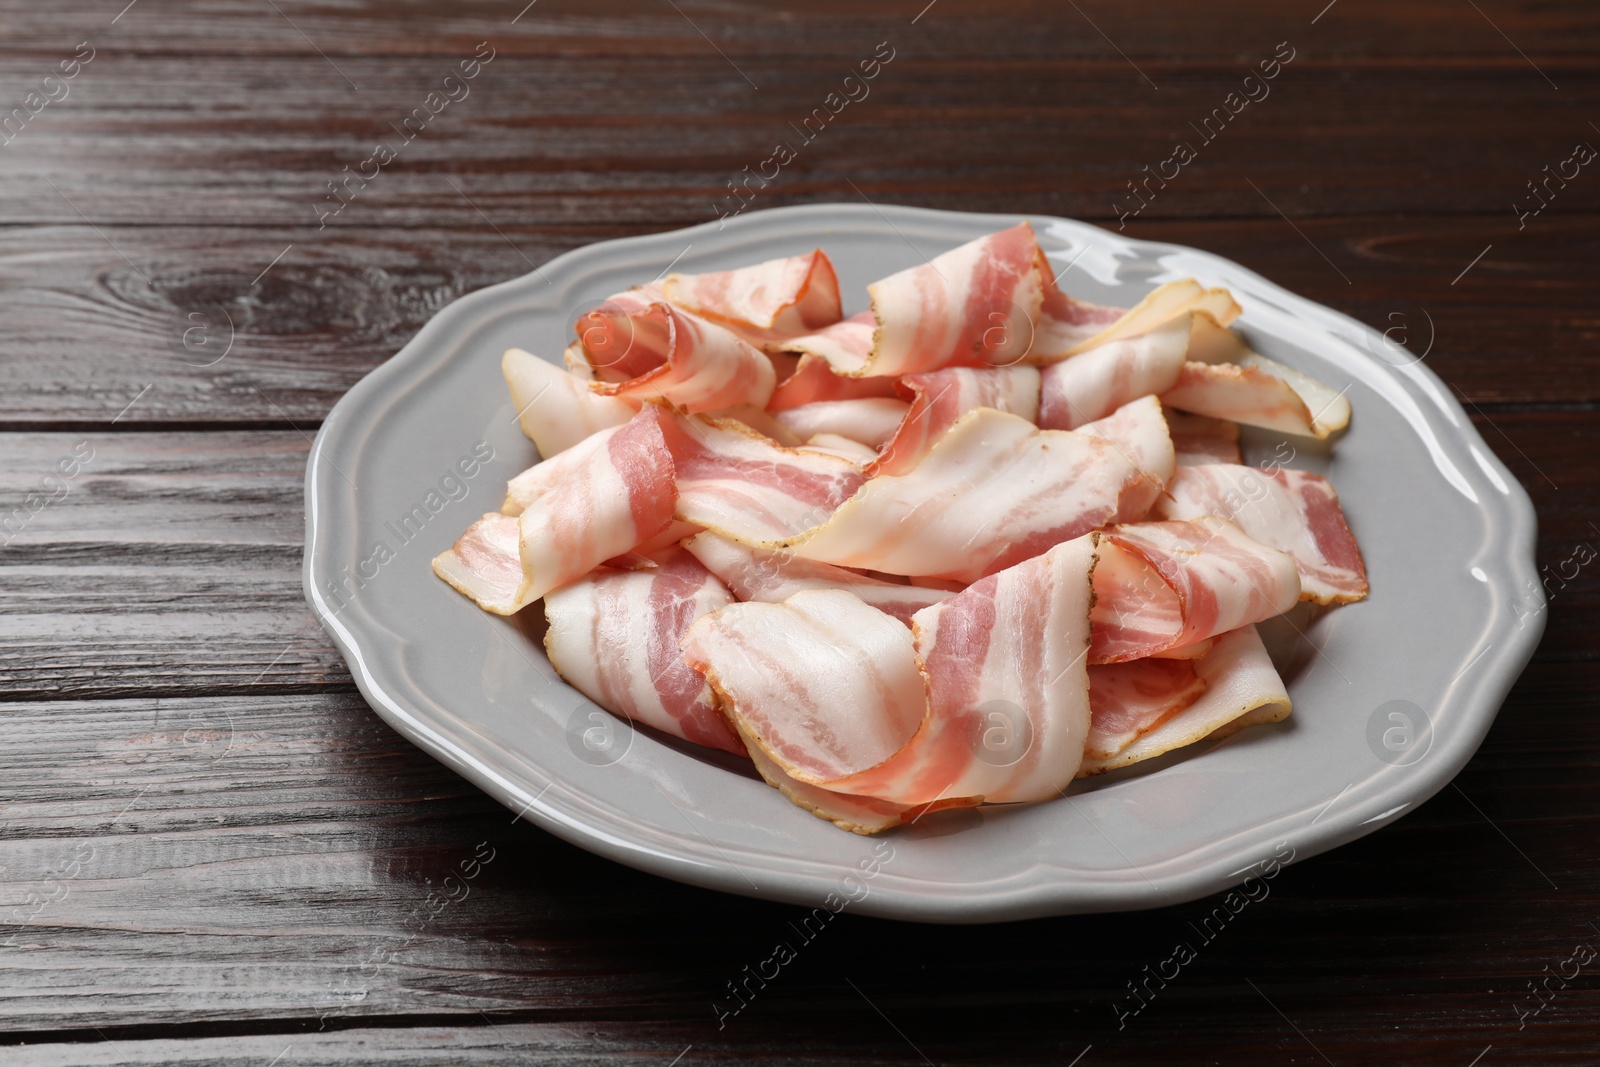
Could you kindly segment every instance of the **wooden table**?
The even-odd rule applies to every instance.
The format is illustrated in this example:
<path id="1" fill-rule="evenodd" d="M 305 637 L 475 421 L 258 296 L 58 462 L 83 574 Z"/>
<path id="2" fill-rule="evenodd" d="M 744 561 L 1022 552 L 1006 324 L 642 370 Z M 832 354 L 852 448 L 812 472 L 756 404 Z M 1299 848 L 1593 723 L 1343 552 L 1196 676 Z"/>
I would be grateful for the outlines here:
<path id="1" fill-rule="evenodd" d="M 1600 1062 L 1600 961 L 1534 1000 L 1530 984 L 1570 969 L 1575 945 L 1600 946 L 1597 654 L 1599 498 L 1600 171 L 1588 165 L 1535 201 L 1529 188 L 1600 137 L 1600 10 L 1586 0 L 1137 4 L 953 0 L 773 5 L 704 0 L 478 0 L 442 4 L 315 0 L 7 0 L 0 8 L 0 398 L 0 512 L 15 516 L 0 551 L 0 1022 L 4 1064 L 1012 1063 L 1589 1064 Z M 673 885 L 590 856 L 522 823 L 394 734 L 367 707 L 301 598 L 302 476 L 311 438 L 332 403 L 452 299 L 594 240 L 702 223 L 833 91 L 875 54 L 893 58 L 763 189 L 750 208 L 841 199 L 1064 215 L 1215 251 L 1394 334 L 1444 378 L 1537 503 L 1549 602 L 1547 637 L 1482 749 L 1452 787 L 1390 829 L 1288 870 L 1138 1014 L 1118 1020 L 1137 982 L 1217 901 L 1134 914 L 944 929 L 844 916 L 722 1029 L 712 1003 L 785 937 L 795 909 Z M 1209 142 L 1194 129 L 1264 60 L 1292 57 Z M 1130 186 L 1182 139 L 1198 154 L 1134 216 Z M 447 872 L 488 856 L 468 896 L 435 913 L 424 902 Z M 399 149 L 382 165 L 367 163 L 380 139 Z M 473 79 L 443 81 L 476 57 Z"/>

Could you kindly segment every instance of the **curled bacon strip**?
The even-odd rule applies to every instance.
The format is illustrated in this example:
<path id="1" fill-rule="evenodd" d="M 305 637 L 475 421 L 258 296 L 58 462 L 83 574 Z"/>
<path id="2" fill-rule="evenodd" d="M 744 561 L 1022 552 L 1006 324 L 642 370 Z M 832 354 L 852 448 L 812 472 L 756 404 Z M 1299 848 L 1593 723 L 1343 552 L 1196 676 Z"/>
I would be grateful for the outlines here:
<path id="1" fill-rule="evenodd" d="M 980 581 L 953 598 L 917 613 L 912 619 L 928 691 L 928 711 L 916 735 L 892 760 L 830 784 L 830 788 L 909 804 L 928 803 L 949 797 L 980 796 L 987 802 L 1038 801 L 1058 795 L 1076 774 L 1083 755 L 1090 717 L 1086 657 L 1094 539 L 1084 536 Z"/>
<path id="2" fill-rule="evenodd" d="M 838 565 L 904 575 L 941 577 L 969 583 L 1108 523 L 1140 518 L 1151 500 L 1148 480 L 1119 447 L 1089 435 L 1063 431 L 1043 431 L 1017 416 L 982 407 L 963 416 L 906 475 L 871 478 L 823 524 L 801 536 L 765 543 L 739 538 L 765 548 L 789 547 L 800 557 Z"/>
<path id="3" fill-rule="evenodd" d="M 1253 625 L 1245 626 L 1218 637 L 1207 655 L 1192 661 L 1142 660 L 1113 667 L 1092 666 L 1089 670 L 1095 724 L 1090 729 L 1090 750 L 1086 755 L 1078 776 L 1087 776 L 1130 765 L 1256 723 L 1281 721 L 1292 711 L 1289 696 Z M 1193 693 L 1181 684 L 1184 667 L 1192 671 L 1200 692 Z M 1122 672 L 1122 676 L 1109 681 L 1103 672 Z M 1129 674 L 1143 677 L 1130 683 Z"/>
<path id="4" fill-rule="evenodd" d="M 1023 223 L 1003 231 L 982 237 L 868 286 L 871 310 L 807 336 L 794 339 L 783 347 L 826 361 L 837 375 L 856 377 L 897 375 L 957 366 L 1012 365 L 1028 355 L 1045 290 L 1040 268 L 1042 257 L 1030 227 Z"/>
<path id="5" fill-rule="evenodd" d="M 693 274 L 670 274 L 662 285 L 665 298 L 674 305 L 721 324 L 755 346 L 775 350 L 787 340 L 839 322 L 842 316 L 838 279 L 830 260 L 820 249 L 804 255 L 776 259 L 734 270 Z"/>
<path id="6" fill-rule="evenodd" d="M 927 703 L 911 629 L 844 590 L 816 589 L 798 592 L 780 604 L 739 602 L 704 616 L 691 625 L 682 642 L 684 659 L 710 683 L 738 728 L 791 777 L 818 786 L 887 761 L 909 741 L 922 723 Z"/>
<path id="7" fill-rule="evenodd" d="M 1326 438 L 1347 425 L 1352 411 L 1346 396 L 1317 380 L 1249 350 L 1231 331 L 1197 318 L 1188 359 L 1175 385 L 1162 394 L 1163 403 L 1190 412 L 1298 435 Z"/>
<path id="8" fill-rule="evenodd" d="M 982 407 L 1008 412 L 1034 422 L 1039 409 L 1040 371 L 1030 366 L 994 368 L 954 368 L 902 376 L 898 388 L 912 403 L 868 473 L 893 475 L 907 473 L 964 414 Z"/>
<path id="9" fill-rule="evenodd" d="M 1066 786 L 1078 769 L 1089 724 L 1086 654 L 1094 540 L 1084 536 L 991 577 L 913 616 L 915 638 L 896 622 L 841 591 L 804 591 L 779 604 L 740 603 L 707 615 L 693 625 L 683 643 L 686 660 L 705 674 L 743 735 L 790 779 L 827 790 L 914 806 L 980 796 L 989 801 L 1043 800 Z"/>
<path id="10" fill-rule="evenodd" d="M 767 356 L 726 328 L 660 301 L 648 300 L 632 291 L 613 297 L 578 320 L 581 350 L 596 377 L 590 388 L 601 394 L 639 401 L 661 397 L 688 411 L 709 411 L 742 404 L 764 407 L 775 389 L 776 373 Z"/>
<path id="11" fill-rule="evenodd" d="M 515 518 L 486 516 L 432 563 L 436 573 L 491 613 L 510 615 L 556 588 L 582 577 L 606 560 L 629 552 L 667 527 L 674 517 L 673 458 L 668 450 L 656 408 L 647 406 L 629 423 L 610 432 L 597 446 L 572 448 L 546 463 L 556 464 L 556 472 Z M 511 566 L 506 521 L 518 524 L 516 556 L 522 579 L 514 588 L 509 585 Z"/>
<path id="12" fill-rule="evenodd" d="M 914 822 L 925 813 L 954 808 L 977 806 L 982 798 L 972 797 L 947 798 L 930 804 L 911 805 L 897 804 L 877 798 L 853 795 L 832 791 L 791 778 L 757 745 L 745 738 L 748 753 L 760 775 L 795 805 L 842 829 L 864 835 L 871 835 L 908 822 Z"/>
<path id="13" fill-rule="evenodd" d="M 544 645 L 552 664 L 565 680 L 608 711 L 702 745 L 743 755 L 745 748 L 718 709 L 709 685 L 683 661 L 678 644 L 689 625 L 702 615 L 734 602 L 731 593 L 688 553 L 673 549 L 649 569 L 619 570 L 603 567 L 545 596 L 545 612 L 548 624 Z"/>
<path id="14" fill-rule="evenodd" d="M 1185 314 L 1192 313 L 1223 327 L 1237 317 L 1241 310 L 1225 289 L 1203 289 L 1193 278 L 1163 284 L 1130 309 L 1108 308 L 1076 301 L 1062 293 L 1053 283 L 1048 288 L 1041 318 L 1035 331 L 1031 358 L 1037 362 L 1049 362 L 1082 353 L 1112 341 L 1144 335 Z"/>
<path id="15" fill-rule="evenodd" d="M 675 467 L 676 517 L 754 545 L 785 541 L 825 521 L 862 485 L 863 477 L 853 462 L 820 451 L 784 448 L 736 421 L 675 416 L 662 418 Z"/>
<path id="16" fill-rule="evenodd" d="M 1352 602 L 1365 598 L 1368 588 L 1364 565 L 1357 543 L 1345 520 L 1337 495 L 1326 479 L 1312 473 L 1280 468 L 1269 471 L 1235 464 L 1208 464 L 1182 467 L 1169 486 L 1169 497 L 1156 503 L 1156 514 L 1161 518 L 1190 519 L 1207 514 L 1231 520 L 1253 539 L 1289 553 L 1299 568 L 1303 597 L 1324 604 Z"/>
<path id="17" fill-rule="evenodd" d="M 1293 557 L 1251 539 L 1230 522 L 1207 516 L 1184 522 L 1150 522 L 1119 526 L 1100 534 L 1100 559 L 1095 571 L 1095 600 L 1090 658 L 1091 663 L 1118 663 L 1160 654 L 1285 612 L 1300 599 L 1300 579 Z"/>
<path id="18" fill-rule="evenodd" d="M 1160 394 L 1175 385 L 1183 367 L 1189 342 L 1191 315 L 1183 315 L 1139 337 L 1114 340 L 1043 368 L 1038 417 L 1040 427 L 1052 429 L 1074 429 L 1104 417 L 1133 400 L 1153 393 Z"/>

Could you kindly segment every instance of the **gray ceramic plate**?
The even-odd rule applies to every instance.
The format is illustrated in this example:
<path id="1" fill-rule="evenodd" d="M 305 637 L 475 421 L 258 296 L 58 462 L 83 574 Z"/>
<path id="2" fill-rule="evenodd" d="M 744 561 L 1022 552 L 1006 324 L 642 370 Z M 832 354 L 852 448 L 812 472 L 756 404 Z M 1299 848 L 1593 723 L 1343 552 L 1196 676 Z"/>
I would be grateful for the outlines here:
<path id="1" fill-rule="evenodd" d="M 483 613 L 431 574 L 430 559 L 481 513 L 499 507 L 505 480 L 537 458 L 518 428 L 497 364 L 512 344 L 557 360 L 577 314 L 611 293 L 675 270 L 722 269 L 823 247 L 838 267 L 849 313 L 864 308 L 866 283 L 1018 220 L 1014 217 L 860 205 L 815 205 L 756 213 L 687 230 L 595 244 L 452 304 L 336 405 L 320 432 L 307 473 L 306 591 L 372 706 L 399 731 L 527 819 L 582 847 L 665 877 L 740 894 L 906 919 L 961 923 L 1153 907 L 1197 898 L 1364 835 L 1415 808 L 1456 775 L 1478 746 L 1542 631 L 1543 609 L 1534 564 L 1535 517 L 1525 493 L 1480 438 L 1448 390 L 1424 365 L 1359 322 L 1289 293 L 1229 261 L 1189 248 L 1129 240 L 1090 225 L 1041 216 L 1031 221 L 1070 293 L 1099 302 L 1130 305 L 1161 282 L 1187 276 L 1231 289 L 1245 310 L 1237 325 L 1256 350 L 1348 391 L 1355 417 L 1333 449 L 1263 435 L 1247 439 L 1249 461 L 1284 459 L 1332 478 L 1367 559 L 1373 593 L 1365 602 L 1268 626 L 1269 642 L 1295 702 L 1292 718 L 1078 785 L 1057 802 L 933 815 L 874 843 L 810 817 L 738 765 L 613 721 L 558 678 L 543 655 L 536 607 L 514 622 Z"/>

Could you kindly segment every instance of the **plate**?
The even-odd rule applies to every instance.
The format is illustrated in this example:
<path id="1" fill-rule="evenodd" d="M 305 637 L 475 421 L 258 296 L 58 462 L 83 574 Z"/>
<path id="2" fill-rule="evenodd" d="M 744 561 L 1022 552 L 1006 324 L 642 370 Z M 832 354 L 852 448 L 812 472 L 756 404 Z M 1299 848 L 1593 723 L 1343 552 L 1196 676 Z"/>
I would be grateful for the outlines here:
<path id="1" fill-rule="evenodd" d="M 543 654 L 538 607 L 511 621 L 484 613 L 430 573 L 430 560 L 483 512 L 498 509 L 506 480 L 535 460 L 498 371 L 502 351 L 515 344 L 557 361 L 577 315 L 610 294 L 666 272 L 724 269 L 823 247 L 837 264 L 848 314 L 865 308 L 865 284 L 1020 219 L 899 207 L 822 204 L 757 212 L 685 230 L 593 244 L 445 307 L 400 353 L 355 385 L 326 418 L 308 463 L 304 585 L 310 604 L 341 648 L 366 699 L 394 728 L 518 813 L 576 845 L 657 875 L 718 890 L 839 911 L 932 922 L 980 922 L 1170 905 L 1215 893 L 1372 832 L 1415 808 L 1449 782 L 1475 751 L 1542 632 L 1544 606 L 1534 565 L 1535 517 L 1527 495 L 1481 439 L 1446 386 L 1407 351 L 1351 318 L 1292 294 L 1228 260 L 1190 248 L 1128 239 L 1079 221 L 1029 216 L 1067 291 L 1095 302 L 1130 305 L 1162 282 L 1187 277 L 1230 289 L 1244 310 L 1235 325 L 1256 350 L 1349 392 L 1353 422 L 1333 447 L 1248 431 L 1246 461 L 1311 469 L 1332 479 L 1365 555 L 1373 593 L 1366 601 L 1317 614 L 1305 608 L 1263 629 L 1295 703 L 1292 717 L 1076 785 L 1060 801 L 941 813 L 873 840 L 842 832 L 798 809 L 736 762 L 614 720 L 559 679 Z"/>

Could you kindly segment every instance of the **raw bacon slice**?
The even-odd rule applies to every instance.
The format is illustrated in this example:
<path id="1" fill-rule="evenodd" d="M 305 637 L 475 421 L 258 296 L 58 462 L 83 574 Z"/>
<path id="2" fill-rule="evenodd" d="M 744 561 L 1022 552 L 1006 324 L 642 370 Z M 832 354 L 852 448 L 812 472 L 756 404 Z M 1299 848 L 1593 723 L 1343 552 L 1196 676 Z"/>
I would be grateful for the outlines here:
<path id="1" fill-rule="evenodd" d="M 681 542 L 702 532 L 701 527 L 675 519 L 660 532 L 642 542 L 630 552 L 604 561 L 602 566 L 629 570 L 653 568 L 659 566 L 662 555 L 670 549 L 677 547 Z"/>
<path id="2" fill-rule="evenodd" d="M 808 376 L 826 382 L 822 368 L 827 368 L 826 374 L 838 377 L 876 378 L 891 383 L 893 372 L 868 369 L 872 360 L 878 320 L 869 309 L 815 332 L 791 339 L 782 345 L 782 351 L 800 354 L 802 358 L 796 373 L 797 378 L 810 367 Z M 794 386 L 797 393 L 810 383 L 803 382 Z"/>
<path id="3" fill-rule="evenodd" d="M 915 612 L 956 595 L 952 591 L 920 587 L 873 578 L 827 564 L 795 558 L 791 552 L 756 549 L 708 531 L 695 536 L 683 545 L 713 574 L 730 588 L 739 600 L 778 603 L 805 589 L 840 589 L 849 591 L 870 605 L 908 623 Z"/>
<path id="4" fill-rule="evenodd" d="M 1154 396 L 1144 396 L 1125 405 L 1106 417 L 1079 427 L 1077 433 L 1103 440 L 1115 446 L 1123 457 L 1140 471 L 1142 484 L 1130 489 L 1122 510 L 1127 514 L 1142 517 L 1160 497 L 1176 468 L 1175 452 L 1160 403 Z"/>
<path id="5" fill-rule="evenodd" d="M 436 574 L 484 609 L 499 614 L 510 615 L 529 602 L 521 597 L 524 581 L 520 553 L 520 530 L 517 518 L 496 512 L 486 514 L 466 530 L 452 547 L 433 559 L 432 566 Z"/>
<path id="6" fill-rule="evenodd" d="M 604 453 L 609 447 L 610 438 L 618 432 L 617 428 L 608 428 L 597 432 L 568 448 L 536 464 L 512 478 L 507 484 L 507 496 L 500 510 L 508 516 L 517 516 L 537 499 L 565 480 L 583 476 L 579 473 L 589 464 L 596 462 L 595 455 Z"/>
<path id="7" fill-rule="evenodd" d="M 1186 411 L 1293 434 L 1323 438 L 1347 426 L 1352 409 L 1344 394 L 1306 375 L 1251 351 L 1230 331 L 1198 320 L 1189 355 L 1176 385 L 1162 394 L 1163 403 Z"/>
<path id="8" fill-rule="evenodd" d="M 653 569 L 618 570 L 602 567 L 546 596 L 545 613 L 549 624 L 544 643 L 552 664 L 565 680 L 606 710 L 695 743 L 740 754 L 746 750 L 724 716 L 718 711 L 713 693 L 702 677 L 683 662 L 678 642 L 691 623 L 708 612 L 734 602 L 731 593 L 687 552 L 673 549 Z"/>
<path id="9" fill-rule="evenodd" d="M 871 310 L 786 344 L 783 348 L 825 360 L 838 375 L 855 377 L 896 375 L 951 366 L 1011 365 L 1026 356 L 1032 343 L 1033 325 L 1044 297 L 1038 264 L 1042 259 L 1030 226 L 1025 223 L 982 237 L 934 258 L 929 262 L 885 278 L 868 286 Z"/>
<path id="10" fill-rule="evenodd" d="M 537 446 L 542 457 L 549 458 L 603 429 L 621 425 L 631 419 L 639 404 L 616 397 L 597 395 L 586 381 L 520 349 L 513 348 L 506 351 L 502 360 L 502 368 L 522 430 Z"/>
<path id="11" fill-rule="evenodd" d="M 1119 768 L 1178 749 L 1209 737 L 1223 736 L 1239 723 L 1276 722 L 1289 716 L 1291 700 L 1253 625 L 1243 627 L 1219 636 L 1209 654 L 1193 662 L 1195 671 L 1205 690 L 1185 706 L 1159 718 L 1132 741 L 1110 756 L 1086 754 L 1079 775 L 1088 776 Z M 1154 661 L 1141 661 L 1123 666 L 1136 669 Z"/>
<path id="12" fill-rule="evenodd" d="M 1357 543 L 1346 522 L 1333 487 L 1323 477 L 1307 472 L 1279 468 L 1270 471 L 1234 464 L 1211 464 L 1183 467 L 1168 486 L 1169 497 L 1156 503 L 1156 514 L 1163 519 L 1192 519 L 1206 514 L 1230 520 L 1255 540 L 1290 553 L 1299 569 L 1303 598 L 1326 604 L 1351 602 L 1365 598 L 1368 588 L 1364 565 Z"/>
<path id="13" fill-rule="evenodd" d="M 776 412 L 819 401 L 896 396 L 896 379 L 892 377 L 847 377 L 834 373 L 827 361 L 816 356 L 800 356 L 792 373 L 781 378 L 768 405 L 768 411 Z"/>
<path id="14" fill-rule="evenodd" d="M 1184 315 L 1139 337 L 1114 340 L 1043 368 L 1037 424 L 1043 428 L 1071 430 L 1104 417 L 1133 400 L 1151 393 L 1161 394 L 1175 385 L 1183 368 L 1188 347 L 1192 315 Z"/>
<path id="15" fill-rule="evenodd" d="M 1030 226 L 1026 222 L 969 242 L 922 264 L 885 278 L 867 287 L 877 327 L 873 347 L 860 372 L 882 375 L 934 370 L 949 366 L 1012 365 L 1028 355 L 1045 293 L 1039 266 L 1042 257 Z M 859 373 L 850 367 L 834 365 L 842 373 Z"/>
<path id="16" fill-rule="evenodd" d="M 824 521 L 863 484 L 863 475 L 852 462 L 819 451 L 785 448 L 735 421 L 664 415 L 662 422 L 676 471 L 676 517 L 752 544 L 785 541 Z"/>
<path id="17" fill-rule="evenodd" d="M 925 805 L 902 805 L 870 797 L 855 796 L 831 791 L 791 778 L 756 745 L 746 740 L 748 753 L 761 776 L 795 805 L 842 829 L 863 835 L 871 835 L 908 822 L 915 823 L 923 814 L 952 808 L 976 806 L 982 799 L 977 797 L 951 798 Z"/>
<path id="18" fill-rule="evenodd" d="M 912 406 L 904 400 L 880 397 L 815 402 L 777 412 L 776 420 L 801 439 L 808 439 L 820 433 L 828 433 L 851 438 L 876 449 L 882 446 L 898 430 Z"/>
<path id="19" fill-rule="evenodd" d="M 1239 444 L 1240 428 L 1238 423 L 1179 411 L 1163 407 L 1179 466 L 1209 463 L 1242 463 L 1242 455 Z"/>
<path id="20" fill-rule="evenodd" d="M 874 477 L 836 511 L 830 520 L 804 536 L 763 541 L 734 535 L 760 548 L 790 548 L 800 557 L 854 568 L 972 582 L 1105 524 L 1138 518 L 1148 504 L 1148 480 L 1118 447 L 1096 438 L 1068 431 L 1042 431 L 1017 415 L 981 408 L 964 415 L 907 475 Z"/>
<path id="21" fill-rule="evenodd" d="M 597 393 L 639 401 L 661 397 L 688 411 L 708 411 L 745 403 L 764 408 L 774 389 L 776 378 L 771 361 L 761 352 L 724 327 L 659 301 L 642 305 L 634 294 L 621 294 L 584 315 L 577 323 L 582 349 L 597 378 L 592 387 Z"/>
<path id="22" fill-rule="evenodd" d="M 911 629 L 844 590 L 801 591 L 781 604 L 738 602 L 704 616 L 691 625 L 682 642 L 684 660 L 710 683 L 738 728 L 790 776 L 816 786 L 886 761 L 908 742 L 922 723 L 927 703 Z"/>
<path id="23" fill-rule="evenodd" d="M 966 413 L 981 407 L 1005 411 L 1034 422 L 1040 405 L 1040 371 L 1030 366 L 994 368 L 953 368 L 905 376 L 899 379 L 899 390 L 912 404 L 878 458 L 869 469 L 872 474 L 903 474 L 915 466 L 936 441 Z"/>
<path id="24" fill-rule="evenodd" d="M 1294 558 L 1283 552 L 1250 539 L 1235 524 L 1207 515 L 1187 522 L 1148 522 L 1116 527 L 1100 534 L 1090 663 L 1115 663 L 1144 658 L 1287 612 L 1300 597 L 1300 581 Z"/>
<path id="25" fill-rule="evenodd" d="M 863 469 L 877 459 L 878 454 L 876 450 L 856 440 L 836 434 L 821 433 L 815 435 L 797 448 L 802 451 L 814 451 L 842 458 Z"/>
<path id="26" fill-rule="evenodd" d="M 1108 760 L 1130 745 L 1134 740 L 1193 703 L 1205 692 L 1206 686 L 1191 658 L 1148 658 L 1124 663 L 1091 665 L 1088 670 L 1091 711 L 1091 723 L 1085 749 L 1085 759 Z"/>
<path id="27" fill-rule="evenodd" d="M 515 590 L 507 590 L 508 567 L 501 550 L 507 541 L 501 524 L 480 520 L 457 544 L 434 560 L 434 572 L 491 612 L 509 615 L 556 588 L 581 577 L 606 560 L 626 553 L 668 527 L 674 515 L 673 457 L 668 451 L 657 409 L 648 405 L 630 423 L 611 432 L 601 446 L 583 450 L 575 460 L 560 461 L 577 449 L 556 457 L 562 474 L 516 517 L 522 578 Z"/>
<path id="28" fill-rule="evenodd" d="M 1194 313 L 1224 328 L 1241 310 L 1226 289 L 1204 289 L 1193 278 L 1163 284 L 1130 309 L 1109 308 L 1079 302 L 1065 295 L 1051 282 L 1047 287 L 1041 315 L 1035 330 L 1030 358 L 1033 362 L 1050 362 L 1078 354 L 1109 342 L 1146 334 L 1187 313 Z"/>
<path id="29" fill-rule="evenodd" d="M 892 760 L 827 784 L 831 789 L 911 804 L 935 802 L 950 797 L 981 796 L 986 803 L 1040 801 L 1059 795 L 1078 772 L 1091 719 L 1086 659 L 1094 550 L 1093 536 L 1084 536 L 978 582 L 951 599 L 917 613 L 912 620 L 928 692 L 927 714 L 916 735 Z M 829 722 L 849 709 L 830 709 Z"/>
<path id="30" fill-rule="evenodd" d="M 820 249 L 804 255 L 770 260 L 753 266 L 718 272 L 668 275 L 662 286 L 666 300 L 679 307 L 722 324 L 758 348 L 774 348 L 789 338 L 806 334 L 838 322 L 842 316 L 838 279 L 829 258 Z"/>

